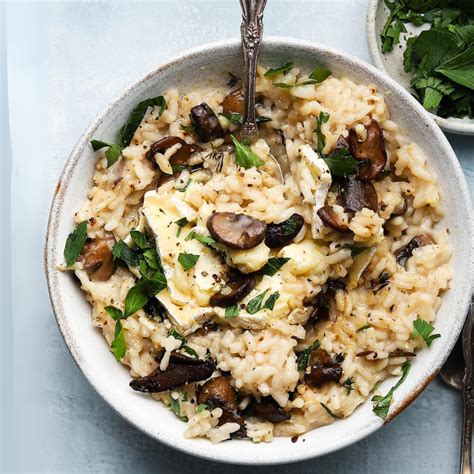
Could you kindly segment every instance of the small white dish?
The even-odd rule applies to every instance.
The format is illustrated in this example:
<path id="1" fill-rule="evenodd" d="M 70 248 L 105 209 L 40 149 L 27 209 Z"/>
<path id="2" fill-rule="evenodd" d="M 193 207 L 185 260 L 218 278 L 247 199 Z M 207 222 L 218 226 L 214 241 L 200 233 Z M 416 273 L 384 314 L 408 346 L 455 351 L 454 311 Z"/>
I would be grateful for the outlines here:
<path id="1" fill-rule="evenodd" d="M 384 55 L 381 51 L 381 45 L 380 34 L 385 24 L 389 14 L 389 10 L 386 6 L 384 0 L 369 0 L 368 4 L 366 30 L 369 48 L 373 63 L 380 69 L 386 73 L 409 91 L 413 91 L 410 85 L 410 75 L 405 72 L 403 66 L 403 54 L 406 44 L 406 38 L 415 34 L 419 34 L 422 30 L 427 28 L 428 25 L 417 27 L 406 23 L 407 33 L 402 33 L 399 44 L 395 45 L 393 51 Z M 444 118 L 438 116 L 430 113 L 436 122 L 444 131 L 464 135 L 474 135 L 474 120 L 467 117 L 461 119 L 452 117 Z"/>
<path id="2" fill-rule="evenodd" d="M 255 444 L 247 440 L 233 440 L 214 445 L 203 439 L 184 439 L 183 434 L 185 426 L 171 411 L 148 396 L 138 394 L 129 388 L 130 372 L 115 360 L 102 335 L 91 323 L 91 308 L 72 274 L 60 272 L 57 266 L 63 262 L 64 243 L 73 226 L 73 215 L 87 198 L 96 159 L 89 142 L 94 137 L 110 142 L 132 109 L 140 100 L 157 95 L 174 85 L 185 91 L 204 82 L 226 84 L 229 70 L 235 73 L 243 70 L 239 38 L 203 46 L 189 51 L 158 68 L 129 87 L 106 107 L 83 134 L 71 154 L 58 184 L 51 210 L 45 250 L 45 266 L 51 300 L 60 330 L 75 361 L 98 394 L 129 422 L 154 439 L 190 454 L 217 461 L 242 464 L 269 464 L 288 463 L 320 456 L 343 448 L 363 438 L 383 426 L 384 422 L 373 414 L 371 401 L 367 401 L 348 418 L 317 429 L 299 437 L 295 444 L 288 438 L 275 438 L 272 443 Z M 444 294 L 435 328 L 443 337 L 429 349 L 419 353 L 406 381 L 397 389 L 388 419 L 392 419 L 414 399 L 436 375 L 455 343 L 463 325 L 471 294 L 473 217 L 467 185 L 458 161 L 447 139 L 417 101 L 402 87 L 377 69 L 354 57 L 310 42 L 286 38 L 266 38 L 262 48 L 261 63 L 273 65 L 291 60 L 308 72 L 317 64 L 324 64 L 337 76 L 348 76 L 357 82 L 375 84 L 384 93 L 392 116 L 412 140 L 418 143 L 428 157 L 431 166 L 439 178 L 447 214 L 444 224 L 449 227 L 454 248 L 452 262 L 454 273 L 451 289 Z M 394 384 L 394 380 L 386 380 L 380 388 L 384 394 Z"/>

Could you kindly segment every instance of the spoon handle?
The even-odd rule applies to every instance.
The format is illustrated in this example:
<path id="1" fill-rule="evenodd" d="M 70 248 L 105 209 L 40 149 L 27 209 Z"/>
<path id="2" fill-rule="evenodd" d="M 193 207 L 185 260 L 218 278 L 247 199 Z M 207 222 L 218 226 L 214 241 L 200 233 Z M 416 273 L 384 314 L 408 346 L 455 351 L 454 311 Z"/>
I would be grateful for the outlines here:
<path id="1" fill-rule="evenodd" d="M 473 315 L 473 309 L 474 303 L 471 301 L 471 308 L 463 330 L 462 337 L 463 351 L 466 367 L 463 382 L 463 403 L 464 407 L 462 440 L 461 451 L 461 463 L 460 474 L 472 474 L 472 427 L 474 415 L 474 389 L 473 382 L 474 376 L 473 372 L 474 338 L 473 334 L 474 330 Z"/>
<path id="2" fill-rule="evenodd" d="M 258 136 L 255 113 L 255 93 L 256 71 L 259 52 L 259 48 L 263 31 L 263 12 L 266 4 L 266 0 L 240 0 L 242 11 L 242 16 L 241 35 L 245 69 L 244 88 L 244 110 L 243 121 L 241 129 L 241 140 L 244 142 L 253 142 L 257 140 Z"/>

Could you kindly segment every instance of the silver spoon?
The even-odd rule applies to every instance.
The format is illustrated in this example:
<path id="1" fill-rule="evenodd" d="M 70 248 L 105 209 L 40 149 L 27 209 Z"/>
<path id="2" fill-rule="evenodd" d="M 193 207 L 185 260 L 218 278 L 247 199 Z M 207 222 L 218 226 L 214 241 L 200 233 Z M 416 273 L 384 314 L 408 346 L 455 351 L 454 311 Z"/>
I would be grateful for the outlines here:
<path id="1" fill-rule="evenodd" d="M 267 0 L 240 0 L 242 12 L 241 37 L 244 61 L 244 110 L 241 131 L 241 141 L 247 143 L 254 143 L 258 138 L 258 130 L 256 122 L 255 105 L 255 95 L 256 73 L 259 54 L 259 49 L 263 33 L 263 13 Z M 282 171 L 283 159 L 281 164 L 274 156 L 270 154 L 276 165 L 279 176 L 282 182 L 284 181 L 284 176 Z"/>
<path id="2" fill-rule="evenodd" d="M 462 391 L 464 408 L 463 419 L 463 428 L 461 448 L 461 457 L 460 474 L 472 474 L 472 427 L 474 411 L 474 374 L 473 370 L 474 342 L 473 303 L 471 303 L 471 308 L 461 335 L 448 359 L 439 373 L 444 382 L 453 388 Z"/>

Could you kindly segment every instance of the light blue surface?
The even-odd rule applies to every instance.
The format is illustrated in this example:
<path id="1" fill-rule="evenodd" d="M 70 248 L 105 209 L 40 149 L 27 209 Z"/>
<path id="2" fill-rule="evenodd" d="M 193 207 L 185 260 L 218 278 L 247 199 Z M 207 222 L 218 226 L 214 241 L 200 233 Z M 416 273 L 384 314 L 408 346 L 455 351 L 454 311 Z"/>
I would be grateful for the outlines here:
<path id="1" fill-rule="evenodd" d="M 223 471 L 234 473 L 398 473 L 457 473 L 461 414 L 460 396 L 436 380 L 407 410 L 382 430 L 352 447 L 326 457 L 289 466 L 258 468 L 221 465 L 193 458 L 156 443 L 127 424 L 96 395 L 75 365 L 60 336 L 50 307 L 43 271 L 43 243 L 49 207 L 57 179 L 73 145 L 90 120 L 125 86 L 175 54 L 195 45 L 237 35 L 240 21 L 238 0 L 181 0 L 146 2 L 112 2 L 0 3 L 0 124 L 2 216 L 0 285 L 2 289 L 1 334 L 1 447 L 0 472 L 10 472 L 217 473 Z M 265 27 L 266 34 L 304 38 L 337 47 L 366 60 L 370 60 L 365 38 L 365 0 L 284 1 L 268 0 Z M 448 136 L 467 174 L 472 195 L 474 187 L 474 138 Z"/>

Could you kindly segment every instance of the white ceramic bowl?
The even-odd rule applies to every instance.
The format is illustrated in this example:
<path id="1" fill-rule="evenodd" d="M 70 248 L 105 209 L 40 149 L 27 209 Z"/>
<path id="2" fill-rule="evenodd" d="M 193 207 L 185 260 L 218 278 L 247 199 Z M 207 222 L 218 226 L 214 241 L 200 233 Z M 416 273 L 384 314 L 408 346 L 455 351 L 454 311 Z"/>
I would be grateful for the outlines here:
<path id="1" fill-rule="evenodd" d="M 408 23 L 406 26 L 408 34 L 402 34 L 399 42 L 390 53 L 384 54 L 381 51 L 381 45 L 380 34 L 389 15 L 389 11 L 385 4 L 384 0 L 369 0 L 368 4 L 366 30 L 369 48 L 372 60 L 377 67 L 386 73 L 400 84 L 410 91 L 413 91 L 410 84 L 410 75 L 405 72 L 403 66 L 403 54 L 406 44 L 406 40 L 409 36 L 419 34 L 422 30 L 427 28 L 427 25 L 416 27 Z M 445 118 L 429 113 L 441 128 L 448 132 L 465 135 L 474 135 L 474 120 L 468 117 L 460 118 L 449 117 Z"/>
<path id="2" fill-rule="evenodd" d="M 63 260 L 64 243 L 73 226 L 73 215 L 81 206 L 90 187 L 95 160 L 89 141 L 94 137 L 113 142 L 115 134 L 134 105 L 145 98 L 154 96 L 172 86 L 185 90 L 209 81 L 226 83 L 228 70 L 238 74 L 242 68 L 240 42 L 236 39 L 203 46 L 188 52 L 160 67 L 129 87 L 108 106 L 93 122 L 77 143 L 61 176 L 52 206 L 46 240 L 46 270 L 51 299 L 59 327 L 72 355 L 85 376 L 100 395 L 123 417 L 152 438 L 193 455 L 228 463 L 257 464 L 286 463 L 322 455 L 342 448 L 359 440 L 383 426 L 383 421 L 372 413 L 371 403 L 367 402 L 350 417 L 306 434 L 293 444 L 288 438 L 277 438 L 271 443 L 254 444 L 245 440 L 234 440 L 215 445 L 204 439 L 183 439 L 185 426 L 173 413 L 149 397 L 132 391 L 128 385 L 130 377 L 127 369 L 116 362 L 100 332 L 90 323 L 90 307 L 77 283 L 70 274 L 62 273 L 56 269 Z M 393 418 L 417 396 L 434 377 L 453 347 L 463 324 L 471 293 L 472 221 L 467 185 L 455 155 L 444 135 L 422 108 L 401 86 L 376 69 L 358 59 L 337 51 L 308 42 L 292 39 L 266 38 L 262 49 L 261 63 L 275 65 L 290 60 L 309 71 L 317 64 L 325 64 L 338 76 L 347 76 L 360 83 L 375 83 L 383 92 L 390 92 L 386 97 L 392 116 L 413 140 L 421 146 L 440 179 L 445 204 L 449 212 L 446 217 L 454 246 L 453 260 L 454 276 L 451 289 L 444 296 L 435 328 L 443 335 L 430 350 L 423 350 L 417 357 L 408 378 L 396 392 L 389 419 Z M 389 379 L 380 387 L 384 393 L 394 382 Z"/>

